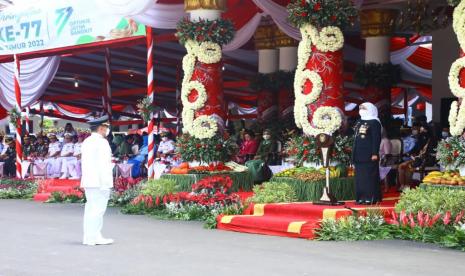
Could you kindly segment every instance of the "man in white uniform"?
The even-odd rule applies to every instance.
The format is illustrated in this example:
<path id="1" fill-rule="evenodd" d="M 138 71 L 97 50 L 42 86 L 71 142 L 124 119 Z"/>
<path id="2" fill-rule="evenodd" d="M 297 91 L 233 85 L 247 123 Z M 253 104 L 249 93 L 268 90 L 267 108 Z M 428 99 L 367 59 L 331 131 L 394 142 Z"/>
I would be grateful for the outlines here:
<path id="1" fill-rule="evenodd" d="M 61 175 L 60 179 L 66 179 L 69 177 L 70 173 L 68 167 L 68 163 L 74 160 L 75 159 L 73 155 L 74 153 L 74 144 L 72 140 L 72 138 L 73 138 L 71 133 L 65 133 L 64 136 L 64 142 L 60 155 L 59 159 L 61 163 L 61 171 L 62 175 Z"/>
<path id="2" fill-rule="evenodd" d="M 169 139 L 168 134 L 167 132 L 161 134 L 161 138 L 162 140 L 159 145 L 157 152 L 157 157 L 163 159 L 161 160 L 168 159 L 173 153 L 174 155 L 175 148 L 175 144 L 173 140 Z"/>
<path id="3" fill-rule="evenodd" d="M 70 179 L 80 179 L 81 177 L 81 151 L 82 143 L 84 139 L 85 135 L 83 134 L 79 134 L 77 139 L 78 139 L 76 143 L 74 144 L 74 148 L 73 159 L 67 161 L 67 168 L 69 173 Z"/>
<path id="4" fill-rule="evenodd" d="M 95 245 L 100 245 L 113 244 L 113 239 L 104 239 L 101 233 L 103 225 L 103 217 L 106 210 L 111 188 L 113 187 L 113 168 L 111 159 L 112 155 L 110 146 L 106 138 L 109 133 L 109 126 L 106 122 L 107 118 L 101 118 L 88 123 L 91 124 L 92 134 L 82 143 L 81 152 L 81 162 L 82 170 L 81 187 L 84 188 L 87 201 L 85 207 L 83 227 L 84 232 L 83 239 L 83 244 L 92 246 Z"/>
<path id="5" fill-rule="evenodd" d="M 47 136 L 49 136 L 50 142 L 49 144 L 48 153 L 45 160 L 47 163 L 47 173 L 49 178 L 56 178 L 60 177 L 61 171 L 61 161 L 58 157 L 60 156 L 61 148 L 61 144 L 58 140 L 55 133 L 51 133 Z"/>

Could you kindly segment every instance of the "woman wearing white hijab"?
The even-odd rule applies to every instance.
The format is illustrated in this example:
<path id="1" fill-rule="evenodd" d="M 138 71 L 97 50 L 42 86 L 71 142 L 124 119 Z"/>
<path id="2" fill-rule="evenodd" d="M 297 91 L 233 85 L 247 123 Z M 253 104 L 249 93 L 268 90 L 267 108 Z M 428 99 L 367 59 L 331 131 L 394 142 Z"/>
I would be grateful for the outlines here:
<path id="1" fill-rule="evenodd" d="M 378 111 L 375 105 L 367 102 L 359 105 L 359 113 L 361 118 L 356 124 L 354 128 L 355 132 L 352 160 L 355 167 L 356 197 L 357 204 L 374 204 L 379 202 L 382 200 L 379 171 L 379 151 L 381 139 L 381 124 L 378 118 Z"/>

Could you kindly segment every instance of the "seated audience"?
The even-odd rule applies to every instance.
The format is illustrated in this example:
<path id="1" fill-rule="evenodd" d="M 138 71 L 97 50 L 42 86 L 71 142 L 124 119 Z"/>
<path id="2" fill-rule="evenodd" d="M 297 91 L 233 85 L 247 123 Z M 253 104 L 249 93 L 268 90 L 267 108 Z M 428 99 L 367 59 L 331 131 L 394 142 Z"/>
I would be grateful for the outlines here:
<path id="1" fill-rule="evenodd" d="M 242 142 L 240 146 L 240 149 L 236 157 L 236 162 L 240 163 L 244 163 L 249 160 L 254 158 L 258 148 L 258 143 L 256 139 L 255 135 L 253 131 L 245 131 Z"/>
<path id="2" fill-rule="evenodd" d="M 266 129 L 263 133 L 263 140 L 261 141 L 254 159 L 265 161 L 263 162 L 268 163 L 273 160 L 272 159 L 272 155 L 277 152 L 278 145 L 276 141 L 272 138 L 271 131 Z"/>
<path id="3" fill-rule="evenodd" d="M 161 134 L 161 141 L 158 147 L 157 154 L 157 158 L 159 158 L 163 160 L 168 159 L 174 154 L 175 150 L 175 145 L 174 141 L 170 139 L 169 134 L 170 133 L 165 132 Z"/>
<path id="4" fill-rule="evenodd" d="M 5 137 L 5 146 L 1 154 L 0 155 L 0 162 L 4 162 L 3 171 L 4 176 L 9 177 L 15 177 L 16 175 L 16 159 L 15 140 L 11 137 Z"/>

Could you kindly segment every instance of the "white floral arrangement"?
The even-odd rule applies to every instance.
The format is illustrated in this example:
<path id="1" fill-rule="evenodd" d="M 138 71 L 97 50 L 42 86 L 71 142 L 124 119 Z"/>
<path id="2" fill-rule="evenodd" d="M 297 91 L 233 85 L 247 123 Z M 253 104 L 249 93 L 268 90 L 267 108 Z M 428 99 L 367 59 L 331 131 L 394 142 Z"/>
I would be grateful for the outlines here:
<path id="1" fill-rule="evenodd" d="M 199 46 L 198 48 L 197 57 L 200 62 L 208 64 L 212 64 L 220 62 L 220 61 L 222 57 L 222 53 L 220 45 L 212 42 L 202 42 Z"/>
<path id="2" fill-rule="evenodd" d="M 316 136 L 321 133 L 331 134 L 338 130 L 342 124 L 342 115 L 338 108 L 325 106 L 317 108 L 313 115 L 312 122 L 308 121 L 309 111 L 307 105 L 316 102 L 319 98 L 323 89 L 323 81 L 317 71 L 313 71 L 306 69 L 306 65 L 312 53 L 311 45 L 314 45 L 319 51 L 323 52 L 338 51 L 343 47 L 344 39 L 342 31 L 337 27 L 325 27 L 319 32 L 314 26 L 307 24 L 300 29 L 302 36 L 302 40 L 299 44 L 298 49 L 298 61 L 294 83 L 295 99 L 294 114 L 296 126 L 303 129 L 306 135 Z M 312 82 L 312 91 L 307 95 L 303 93 L 304 86 L 307 81 Z"/>
<path id="3" fill-rule="evenodd" d="M 211 138 L 216 135 L 218 128 L 216 120 L 211 116 L 203 115 L 195 118 L 195 112 L 204 107 L 206 101 L 208 96 L 204 85 L 198 81 L 190 81 L 194 72 L 196 61 L 197 61 L 207 64 L 212 64 L 221 61 L 222 55 L 221 48 L 219 44 L 208 42 L 197 43 L 196 41 L 190 40 L 185 43 L 185 45 L 187 52 L 183 59 L 183 64 L 184 77 L 182 82 L 181 99 L 183 105 L 183 109 L 182 113 L 184 132 L 192 135 L 197 138 L 202 139 Z M 194 102 L 190 102 L 188 98 L 193 90 L 196 90 L 198 94 L 197 98 Z"/>
<path id="4" fill-rule="evenodd" d="M 207 100 L 207 94 L 204 85 L 198 81 L 191 81 L 186 83 L 185 83 L 182 88 L 181 95 L 181 100 L 184 108 L 195 110 L 201 109 L 204 105 Z M 194 102 L 190 102 L 188 98 L 189 98 L 189 96 L 193 90 L 196 90 L 198 94 L 197 98 Z"/>
<path id="5" fill-rule="evenodd" d="M 215 136 L 218 130 L 218 124 L 215 119 L 211 116 L 203 115 L 201 115 L 194 120 L 192 126 L 192 132 L 191 134 L 195 137 L 199 139 L 206 139 Z"/>
<path id="6" fill-rule="evenodd" d="M 452 136 L 460 136 L 464 132 L 465 126 L 465 88 L 460 86 L 460 74 L 461 70 L 465 70 L 465 56 L 456 60 L 452 65 L 450 70 L 448 79 L 450 88 L 453 94 L 461 101 L 460 107 L 457 101 L 454 101 L 451 105 L 449 117 L 450 132 Z M 459 5 L 454 9 L 453 18 L 453 29 L 457 36 L 462 51 L 465 51 L 465 1 L 461 1 Z"/>

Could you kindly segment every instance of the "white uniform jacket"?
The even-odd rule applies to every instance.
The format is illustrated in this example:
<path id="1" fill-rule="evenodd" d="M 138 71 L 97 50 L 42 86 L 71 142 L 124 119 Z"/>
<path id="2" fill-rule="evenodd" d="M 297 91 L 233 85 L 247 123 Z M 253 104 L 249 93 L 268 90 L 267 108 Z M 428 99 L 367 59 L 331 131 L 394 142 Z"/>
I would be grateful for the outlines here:
<path id="1" fill-rule="evenodd" d="M 81 187 L 84 188 L 92 188 L 109 189 L 113 187 L 113 169 L 111 157 L 112 157 L 111 149 L 108 142 L 104 137 L 97 133 L 93 133 L 82 143 L 81 150 L 81 166 L 82 170 Z"/>

